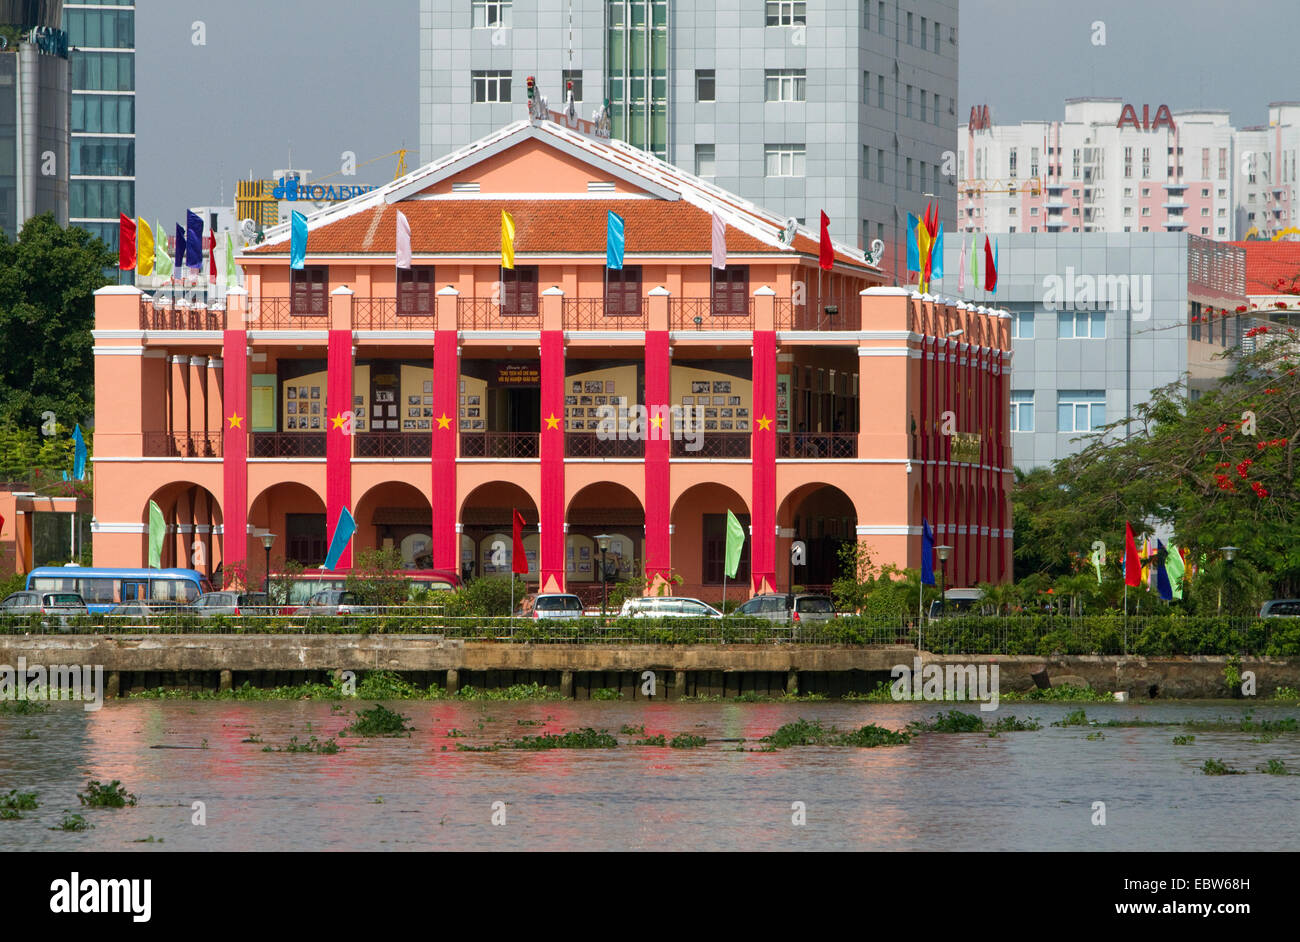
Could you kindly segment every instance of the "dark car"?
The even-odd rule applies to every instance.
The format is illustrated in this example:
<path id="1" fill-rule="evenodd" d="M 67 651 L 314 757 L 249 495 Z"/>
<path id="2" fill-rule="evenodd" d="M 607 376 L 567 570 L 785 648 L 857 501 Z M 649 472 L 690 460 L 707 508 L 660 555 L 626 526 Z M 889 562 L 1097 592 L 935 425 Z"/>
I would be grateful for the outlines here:
<path id="1" fill-rule="evenodd" d="M 1300 616 L 1300 599 L 1278 599 L 1265 602 L 1260 611 L 1260 617 L 1291 617 Z"/>
<path id="2" fill-rule="evenodd" d="M 812 594 L 765 594 L 756 596 L 739 607 L 733 614 L 779 622 L 789 622 L 800 624 L 826 622 L 836 617 L 833 600 L 829 596 Z"/>
<path id="3" fill-rule="evenodd" d="M 218 615 L 251 615 L 274 614 L 277 609 L 272 604 L 267 593 L 250 593 L 231 591 L 217 591 L 204 594 L 197 599 L 192 606 L 194 613 L 207 616 Z"/>

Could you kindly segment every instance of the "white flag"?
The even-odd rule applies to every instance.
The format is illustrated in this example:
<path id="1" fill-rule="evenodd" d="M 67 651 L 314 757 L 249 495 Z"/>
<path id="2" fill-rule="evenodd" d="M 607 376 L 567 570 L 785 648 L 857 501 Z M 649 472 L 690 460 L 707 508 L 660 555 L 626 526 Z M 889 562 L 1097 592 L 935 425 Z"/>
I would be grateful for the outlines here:
<path id="1" fill-rule="evenodd" d="M 411 231 L 408 219 L 402 212 L 397 211 L 396 257 L 396 264 L 399 269 L 411 269 L 412 263 Z"/>

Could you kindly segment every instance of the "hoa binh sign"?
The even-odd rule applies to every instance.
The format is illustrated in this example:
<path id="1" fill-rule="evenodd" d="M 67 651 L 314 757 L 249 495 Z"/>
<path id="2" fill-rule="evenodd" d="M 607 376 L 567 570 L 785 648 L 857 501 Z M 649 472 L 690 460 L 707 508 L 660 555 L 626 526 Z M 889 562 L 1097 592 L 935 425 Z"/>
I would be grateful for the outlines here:
<path id="1" fill-rule="evenodd" d="M 299 183 L 297 179 L 288 179 L 281 177 L 272 194 L 275 200 L 296 201 L 300 200 L 318 202 L 336 202 L 345 201 L 377 189 L 375 185 L 360 185 L 340 186 Z"/>
<path id="2" fill-rule="evenodd" d="M 1155 131 L 1165 126 L 1171 131 L 1177 130 L 1168 105 L 1162 104 L 1158 105 L 1155 111 L 1154 119 L 1151 118 L 1149 105 L 1144 104 L 1142 108 L 1142 117 L 1140 122 L 1134 105 L 1124 104 L 1116 127 L 1122 129 L 1130 124 L 1134 130 L 1149 131 Z"/>

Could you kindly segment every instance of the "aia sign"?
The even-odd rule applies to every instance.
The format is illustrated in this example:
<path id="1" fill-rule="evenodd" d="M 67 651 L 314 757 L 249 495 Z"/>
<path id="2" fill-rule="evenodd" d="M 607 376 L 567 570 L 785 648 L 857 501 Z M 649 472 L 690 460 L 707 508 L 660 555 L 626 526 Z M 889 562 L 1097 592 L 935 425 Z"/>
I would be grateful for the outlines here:
<path id="1" fill-rule="evenodd" d="M 991 126 L 989 108 L 987 105 L 977 105 L 971 107 L 969 122 L 969 131 L 989 130 Z"/>
<path id="2" fill-rule="evenodd" d="M 1175 131 L 1175 124 L 1168 106 L 1164 104 L 1159 105 L 1155 112 L 1154 120 L 1151 119 L 1149 105 L 1143 105 L 1141 122 L 1139 122 L 1134 105 L 1125 103 L 1116 127 L 1122 129 L 1129 123 L 1135 130 L 1150 131 L 1158 130 L 1163 126 Z"/>

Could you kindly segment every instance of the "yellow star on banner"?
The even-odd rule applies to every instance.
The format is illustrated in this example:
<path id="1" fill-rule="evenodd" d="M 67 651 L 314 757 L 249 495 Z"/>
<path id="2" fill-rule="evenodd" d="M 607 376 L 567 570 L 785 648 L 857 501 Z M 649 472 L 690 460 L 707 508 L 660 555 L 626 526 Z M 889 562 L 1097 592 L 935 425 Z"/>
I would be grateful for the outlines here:
<path id="1" fill-rule="evenodd" d="M 445 413 L 437 419 L 438 427 L 440 429 L 450 429 L 451 420 Z"/>
<path id="2" fill-rule="evenodd" d="M 347 420 L 344 414 L 340 413 L 331 419 L 332 424 L 334 429 L 343 429 Z"/>
<path id="3" fill-rule="evenodd" d="M 558 430 L 560 420 L 552 413 L 545 421 L 548 430 L 554 429 Z"/>
<path id="4" fill-rule="evenodd" d="M 772 421 L 769 417 L 763 416 L 758 419 L 757 424 L 759 430 L 767 430 L 771 429 Z"/>
<path id="5" fill-rule="evenodd" d="M 651 418 L 652 425 L 657 429 L 661 429 L 663 424 L 663 416 L 658 414 Z"/>
<path id="6" fill-rule="evenodd" d="M 242 429 L 242 424 L 243 418 L 236 413 L 227 418 L 231 429 L 239 428 Z"/>

